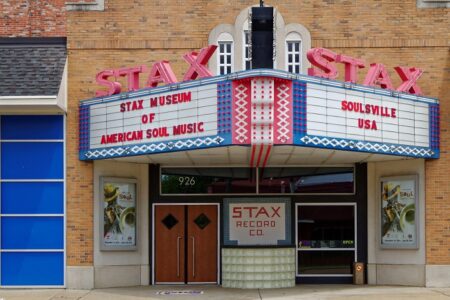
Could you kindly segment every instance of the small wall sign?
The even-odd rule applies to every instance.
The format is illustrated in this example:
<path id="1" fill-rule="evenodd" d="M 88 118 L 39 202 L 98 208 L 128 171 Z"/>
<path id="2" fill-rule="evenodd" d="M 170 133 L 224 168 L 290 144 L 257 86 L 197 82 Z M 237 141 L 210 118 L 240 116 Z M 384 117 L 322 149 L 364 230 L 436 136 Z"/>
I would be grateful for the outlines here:
<path id="1" fill-rule="evenodd" d="M 290 203 L 289 199 L 246 198 L 242 199 L 224 199 L 224 245 L 254 246 L 261 245 L 289 245 L 291 242 L 290 219 Z"/>

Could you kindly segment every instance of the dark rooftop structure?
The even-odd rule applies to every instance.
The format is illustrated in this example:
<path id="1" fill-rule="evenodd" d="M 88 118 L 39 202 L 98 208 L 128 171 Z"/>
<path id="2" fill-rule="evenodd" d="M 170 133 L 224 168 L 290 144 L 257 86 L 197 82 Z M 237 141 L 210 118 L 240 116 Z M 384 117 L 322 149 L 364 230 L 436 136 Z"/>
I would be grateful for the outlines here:
<path id="1" fill-rule="evenodd" d="M 66 38 L 0 38 L 0 96 L 18 96 L 57 95 L 60 85 L 66 60 L 67 53 L 66 48 Z"/>

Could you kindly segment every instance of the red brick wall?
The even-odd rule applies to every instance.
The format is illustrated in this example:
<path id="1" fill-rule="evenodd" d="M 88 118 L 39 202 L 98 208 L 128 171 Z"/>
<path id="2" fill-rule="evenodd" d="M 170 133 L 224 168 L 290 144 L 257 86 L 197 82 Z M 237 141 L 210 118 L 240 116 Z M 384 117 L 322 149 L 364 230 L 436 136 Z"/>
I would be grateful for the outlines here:
<path id="1" fill-rule="evenodd" d="M 65 0 L 2 0 L 0 3 L 0 37 L 66 37 L 66 23 Z"/>

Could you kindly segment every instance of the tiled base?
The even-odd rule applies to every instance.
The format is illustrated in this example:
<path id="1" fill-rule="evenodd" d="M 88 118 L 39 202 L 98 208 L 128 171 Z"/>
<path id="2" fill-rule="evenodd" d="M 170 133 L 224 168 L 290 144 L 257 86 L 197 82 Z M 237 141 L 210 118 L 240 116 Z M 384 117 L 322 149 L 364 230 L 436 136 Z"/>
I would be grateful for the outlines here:
<path id="1" fill-rule="evenodd" d="M 233 249 L 227 248 L 222 250 L 222 286 L 232 288 L 276 288 L 291 287 L 295 286 L 295 249 L 291 248 L 273 248 L 267 249 L 261 248 L 249 249 L 237 248 Z"/>

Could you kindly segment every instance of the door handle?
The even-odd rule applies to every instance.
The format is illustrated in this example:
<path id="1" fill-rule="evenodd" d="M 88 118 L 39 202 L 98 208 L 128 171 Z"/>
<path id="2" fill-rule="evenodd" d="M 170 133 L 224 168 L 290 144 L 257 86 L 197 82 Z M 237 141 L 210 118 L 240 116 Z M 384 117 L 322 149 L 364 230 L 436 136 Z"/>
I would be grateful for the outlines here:
<path id="1" fill-rule="evenodd" d="M 183 238 L 179 236 L 177 236 L 177 277 L 180 277 L 180 240 Z"/>
<path id="2" fill-rule="evenodd" d="M 193 236 L 191 236 L 192 242 L 192 266 L 193 266 L 192 270 L 192 274 L 195 279 L 195 237 Z"/>

